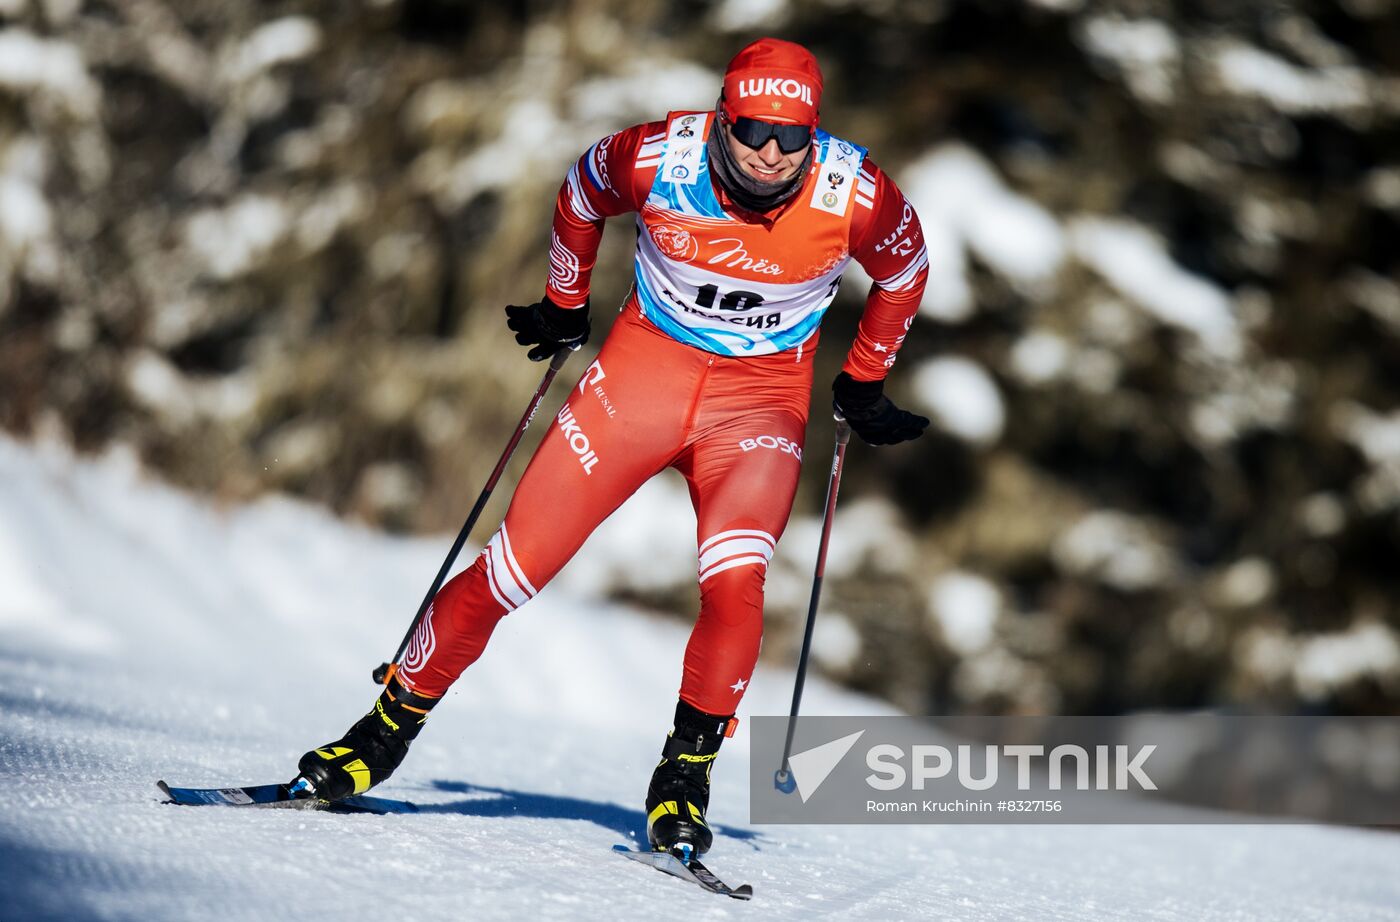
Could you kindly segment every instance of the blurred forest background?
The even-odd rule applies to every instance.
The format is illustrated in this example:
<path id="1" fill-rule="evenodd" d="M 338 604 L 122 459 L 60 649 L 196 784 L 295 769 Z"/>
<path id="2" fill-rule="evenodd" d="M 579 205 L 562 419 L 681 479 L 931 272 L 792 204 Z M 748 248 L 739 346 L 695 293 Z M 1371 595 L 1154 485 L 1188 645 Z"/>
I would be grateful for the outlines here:
<path id="1" fill-rule="evenodd" d="M 676 108 L 710 108 L 726 61 L 747 40 L 768 33 L 808 44 L 826 72 L 823 126 L 866 146 L 915 201 L 929 238 L 932 279 L 922 313 L 890 381 L 893 397 L 935 418 L 928 437 L 892 450 L 852 446 L 816 653 L 824 671 L 918 713 L 1115 713 L 1134 708 L 1227 707 L 1386 715 L 1400 703 L 1400 1 L 1205 0 L 754 0 L 750 2 L 467 2 L 463 0 L 0 0 L 0 426 L 24 437 L 60 437 L 85 452 L 125 443 L 161 476 L 231 502 L 276 489 L 311 498 L 349 517 L 402 531 L 454 531 L 474 499 L 540 374 L 508 337 L 500 309 L 543 292 L 551 201 L 570 162 L 597 137 Z M 771 574 L 769 655 L 788 657 L 803 614 L 831 440 L 827 389 L 855 326 L 867 281 L 853 269 L 826 323 L 797 515 Z M 693 558 L 607 573 L 609 593 L 693 618 Z M 565 371 L 570 382 L 589 360 L 630 282 L 631 218 L 618 219 L 606 237 L 594 288 L 595 340 Z M 687 503 L 669 480 L 648 495 L 663 520 Z M 475 537 L 488 534 L 529 451 L 522 451 Z M 663 526 L 692 538 L 686 519 Z"/>

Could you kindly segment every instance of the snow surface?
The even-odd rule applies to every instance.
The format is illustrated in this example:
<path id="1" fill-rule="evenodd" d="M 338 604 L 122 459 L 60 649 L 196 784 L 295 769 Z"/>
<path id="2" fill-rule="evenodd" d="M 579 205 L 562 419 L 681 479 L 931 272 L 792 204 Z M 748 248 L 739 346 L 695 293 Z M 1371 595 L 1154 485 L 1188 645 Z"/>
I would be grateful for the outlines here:
<path id="1" fill-rule="evenodd" d="M 54 446 L 27 447 L 0 436 L 0 915 L 7 919 L 221 919 L 729 918 L 1120 919 L 1395 919 L 1400 905 L 1400 838 L 1378 832 L 1310 827 L 799 827 L 755 826 L 747 820 L 747 736 L 742 727 L 717 763 L 712 818 L 720 829 L 711 864 L 727 879 L 756 885 L 753 904 L 731 902 L 614 857 L 608 849 L 641 833 L 643 792 L 672 710 L 686 632 L 681 626 L 553 586 L 501 625 L 487 654 L 448 695 L 401 770 L 377 793 L 418 803 L 422 812 L 374 817 L 167 806 L 158 802 L 155 779 L 194 785 L 286 779 L 302 750 L 335 737 L 373 701 L 368 669 L 393 648 L 449 541 L 391 538 L 337 521 L 318 509 L 277 498 L 230 509 L 149 482 L 127 454 L 81 463 Z M 790 669 L 770 664 L 757 673 L 740 715 L 784 713 L 791 687 Z M 814 681 L 804 696 L 805 713 L 889 713 L 889 706 Z M 607 540 L 571 565 L 587 568 Z"/>
<path id="2" fill-rule="evenodd" d="M 1089 512 L 1064 531 L 1056 540 L 1052 553 L 1057 564 L 1067 572 L 1083 575 L 1096 575 L 1107 584 L 1125 591 L 1138 591 L 1162 584 L 1169 576 L 1174 562 L 1172 552 L 1152 532 L 1145 522 L 1126 513 L 1102 509 Z"/>
<path id="3" fill-rule="evenodd" d="M 0 174 L 0 246 L 20 251 L 25 247 L 48 237 L 52 226 L 52 213 L 41 191 L 37 186 L 10 175 Z"/>
<path id="4" fill-rule="evenodd" d="M 1063 337 L 1051 332 L 1042 330 L 1032 330 L 1016 341 L 1010 352 L 1010 369 L 1015 375 L 1028 384 L 1039 385 L 1052 382 L 1066 372 L 1070 364 L 1071 344 Z"/>
<path id="5" fill-rule="evenodd" d="M 1091 53 L 1111 61 L 1124 72 L 1129 88 L 1139 98 L 1152 103 L 1170 103 L 1174 96 L 1174 81 L 1181 57 L 1180 44 L 1176 35 L 1166 23 L 1153 19 L 1127 19 L 1120 16 L 1095 16 L 1087 19 L 1080 28 L 1081 41 Z"/>
<path id="6" fill-rule="evenodd" d="M 1227 359 L 1237 357 L 1242 350 L 1237 324 L 1228 298 L 1223 291 L 1207 280 L 1184 270 L 1172 260 L 1160 238 L 1147 228 L 1125 219 L 1081 216 L 1070 223 L 1070 239 L 1077 256 L 1116 289 L 1163 322 L 1193 332 L 1212 353 Z"/>
<path id="7" fill-rule="evenodd" d="M 915 372 L 912 384 L 918 405 L 933 414 L 935 422 L 949 433 L 977 445 L 990 445 L 999 439 L 1004 428 L 1006 412 L 1002 398 L 992 377 L 980 364 L 961 356 L 945 356 L 925 361 Z"/>
<path id="8" fill-rule="evenodd" d="M 711 21 L 716 28 L 729 32 L 739 32 L 757 29 L 775 30 L 782 26 L 792 13 L 788 0 L 722 0 L 711 15 Z"/>
<path id="9" fill-rule="evenodd" d="M 1067 252 L 1064 236 L 1057 220 L 1037 203 L 1008 189 L 991 163 L 967 145 L 951 143 L 939 145 L 902 171 L 900 185 L 919 215 L 929 255 L 930 277 L 920 309 L 927 315 L 949 321 L 965 320 L 975 309 L 966 270 L 969 250 L 991 268 L 1029 293 L 1046 293 Z"/>
<path id="10" fill-rule="evenodd" d="M 94 118 L 98 110 L 101 92 L 87 70 L 82 55 L 74 45 L 66 42 L 41 38 L 23 29 L 0 29 L 0 89 L 18 92 L 22 97 L 31 92 L 42 93 L 59 102 L 76 118 Z"/>
<path id="11" fill-rule="evenodd" d="M 291 221 L 287 207 L 275 198 L 260 194 L 247 194 L 223 209 L 215 208 L 202 209 L 188 218 L 185 227 L 186 246 L 217 278 L 231 278 L 251 269 L 281 241 Z"/>
<path id="12" fill-rule="evenodd" d="M 948 646 L 960 655 L 968 656 L 988 647 L 992 641 L 1001 605 L 1000 593 L 991 582 L 975 574 L 954 570 L 941 575 L 935 582 L 930 594 L 929 613 Z"/>
<path id="13" fill-rule="evenodd" d="M 277 65 L 296 61 L 314 54 L 321 47 L 321 30 L 313 21 L 304 17 L 293 16 L 271 21 L 259 27 L 237 47 L 229 67 L 229 76 L 235 80 L 247 80 Z"/>
<path id="14" fill-rule="evenodd" d="M 1365 72 L 1355 67 L 1335 66 L 1313 69 L 1298 67 L 1279 57 L 1255 47 L 1237 42 L 1222 42 L 1219 47 L 1214 62 L 1217 74 L 1225 89 L 1242 96 L 1257 98 L 1290 115 L 1299 115 L 1320 112 L 1344 112 L 1364 107 L 1368 101 L 1368 82 Z"/>

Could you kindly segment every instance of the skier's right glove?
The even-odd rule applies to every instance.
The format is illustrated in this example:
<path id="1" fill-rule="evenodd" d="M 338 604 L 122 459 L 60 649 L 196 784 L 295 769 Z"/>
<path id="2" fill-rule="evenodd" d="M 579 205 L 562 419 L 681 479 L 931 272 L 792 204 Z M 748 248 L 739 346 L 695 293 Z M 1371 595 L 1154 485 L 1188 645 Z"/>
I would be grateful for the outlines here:
<path id="1" fill-rule="evenodd" d="M 554 305 L 546 295 L 541 301 L 531 305 L 521 306 L 510 305 L 505 308 L 508 328 L 514 332 L 517 343 L 533 347 L 527 354 L 529 359 L 536 362 L 548 359 L 562 349 L 577 349 L 587 341 L 590 330 L 588 301 L 576 308 L 562 308 Z"/>
<path id="2" fill-rule="evenodd" d="M 870 445 L 887 445 L 899 443 L 919 437 L 930 423 L 928 419 L 901 409 L 883 395 L 883 381 L 859 381 L 843 371 L 833 380 L 834 407 L 847 421 L 854 432 Z"/>

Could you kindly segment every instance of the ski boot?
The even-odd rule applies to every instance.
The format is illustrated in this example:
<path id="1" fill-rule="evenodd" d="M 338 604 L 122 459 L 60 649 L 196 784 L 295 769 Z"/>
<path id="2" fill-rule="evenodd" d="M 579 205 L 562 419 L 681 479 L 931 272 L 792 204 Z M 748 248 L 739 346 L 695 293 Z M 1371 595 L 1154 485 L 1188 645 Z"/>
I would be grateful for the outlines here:
<path id="1" fill-rule="evenodd" d="M 674 727 L 663 748 L 662 759 L 653 773 L 646 800 L 648 838 L 653 850 L 672 853 L 686 862 L 707 852 L 714 838 L 705 818 L 709 797 L 711 768 L 722 741 L 738 723 L 731 717 L 709 715 L 680 700 L 677 707 Z"/>
<path id="2" fill-rule="evenodd" d="M 412 741 L 417 737 L 431 709 L 440 699 L 417 695 L 408 691 L 393 674 L 371 711 L 354 724 L 342 738 L 304 754 L 298 764 L 300 775 L 291 785 L 293 793 L 304 792 L 322 800 L 333 801 L 360 794 L 387 779 L 403 760 Z"/>

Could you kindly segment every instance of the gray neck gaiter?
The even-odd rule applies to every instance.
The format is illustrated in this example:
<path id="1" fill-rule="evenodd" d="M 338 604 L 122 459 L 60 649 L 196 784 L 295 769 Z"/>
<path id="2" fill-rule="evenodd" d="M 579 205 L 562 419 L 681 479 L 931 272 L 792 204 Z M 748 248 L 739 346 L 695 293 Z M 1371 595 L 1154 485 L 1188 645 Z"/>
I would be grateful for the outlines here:
<path id="1" fill-rule="evenodd" d="M 801 166 L 792 178 L 771 183 L 761 181 L 749 176 L 735 159 L 723 136 L 725 130 L 717 116 L 707 140 L 709 165 L 724 191 L 741 207 L 747 210 L 761 213 L 769 211 L 789 199 L 803 185 L 812 160 L 814 147 L 809 146 Z"/>

